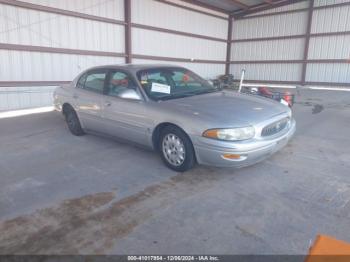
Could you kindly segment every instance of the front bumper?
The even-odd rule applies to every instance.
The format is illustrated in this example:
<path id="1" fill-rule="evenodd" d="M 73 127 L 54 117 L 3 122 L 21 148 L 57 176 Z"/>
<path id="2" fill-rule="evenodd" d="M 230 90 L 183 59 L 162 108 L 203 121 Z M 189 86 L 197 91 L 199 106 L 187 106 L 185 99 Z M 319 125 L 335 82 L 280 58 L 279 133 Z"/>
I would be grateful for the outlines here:
<path id="1" fill-rule="evenodd" d="M 289 126 L 276 137 L 261 139 L 256 139 L 249 141 L 234 142 L 220 141 L 203 137 L 198 137 L 192 138 L 197 159 L 199 164 L 222 167 L 234 167 L 238 168 L 252 165 L 267 158 L 278 151 L 285 146 L 295 133 L 296 128 L 296 124 L 293 118 Z M 233 154 L 243 156 L 238 159 L 228 159 L 223 157 L 224 154 Z"/>

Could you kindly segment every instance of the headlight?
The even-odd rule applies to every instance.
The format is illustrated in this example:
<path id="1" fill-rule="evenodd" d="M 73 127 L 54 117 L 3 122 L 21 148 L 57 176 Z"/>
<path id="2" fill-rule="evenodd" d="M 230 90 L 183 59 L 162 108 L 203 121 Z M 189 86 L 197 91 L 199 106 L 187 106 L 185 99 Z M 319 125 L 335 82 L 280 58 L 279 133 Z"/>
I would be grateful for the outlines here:
<path id="1" fill-rule="evenodd" d="M 254 137 L 255 133 L 255 131 L 254 127 L 250 126 L 248 127 L 239 128 L 225 129 L 214 129 L 206 130 L 203 134 L 204 137 L 216 139 L 221 140 L 231 141 L 235 141 L 246 140 Z"/>

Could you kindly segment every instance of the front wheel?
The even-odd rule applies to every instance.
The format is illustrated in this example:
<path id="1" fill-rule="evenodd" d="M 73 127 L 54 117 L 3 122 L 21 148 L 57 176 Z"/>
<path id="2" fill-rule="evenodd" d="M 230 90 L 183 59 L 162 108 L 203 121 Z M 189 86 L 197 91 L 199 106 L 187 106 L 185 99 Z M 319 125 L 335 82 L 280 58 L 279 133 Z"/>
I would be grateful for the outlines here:
<path id="1" fill-rule="evenodd" d="M 195 162 L 195 155 L 193 147 L 191 142 L 187 135 L 183 131 L 178 128 L 172 126 L 168 126 L 161 131 L 160 140 L 160 151 L 163 162 L 171 169 L 178 172 L 184 172 L 190 169 L 194 166 Z"/>

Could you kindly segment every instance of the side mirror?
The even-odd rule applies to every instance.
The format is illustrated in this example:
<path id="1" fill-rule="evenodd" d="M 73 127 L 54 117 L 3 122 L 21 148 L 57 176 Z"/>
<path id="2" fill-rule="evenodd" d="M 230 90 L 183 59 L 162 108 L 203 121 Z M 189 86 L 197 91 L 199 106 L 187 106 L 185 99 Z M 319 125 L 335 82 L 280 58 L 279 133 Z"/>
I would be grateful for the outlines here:
<path id="1" fill-rule="evenodd" d="M 139 94 L 136 90 L 132 89 L 126 89 L 122 91 L 121 91 L 118 96 L 121 98 L 125 99 L 136 100 L 142 100 L 141 96 Z"/>

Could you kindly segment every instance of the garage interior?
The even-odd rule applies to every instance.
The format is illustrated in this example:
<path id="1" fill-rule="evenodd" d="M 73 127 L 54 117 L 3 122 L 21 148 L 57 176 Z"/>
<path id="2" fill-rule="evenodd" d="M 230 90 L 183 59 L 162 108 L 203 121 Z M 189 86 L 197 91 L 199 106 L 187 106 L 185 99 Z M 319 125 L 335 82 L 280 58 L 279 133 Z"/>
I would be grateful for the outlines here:
<path id="1" fill-rule="evenodd" d="M 134 0 L 0 0 L 0 239 L 0 254 L 242 254 L 305 255 L 317 234 L 325 234 L 350 243 L 350 148 L 349 132 L 350 128 L 350 1 L 346 0 Z M 43 113 L 14 117 L 1 117 L 11 111 L 35 108 L 52 108 L 52 93 L 57 86 L 69 82 L 82 71 L 92 66 L 125 63 L 141 63 L 172 64 L 186 67 L 209 80 L 223 74 L 232 74 L 239 81 L 242 68 L 246 70 L 245 84 L 272 86 L 293 92 L 296 98 L 293 114 L 297 122 L 297 132 L 290 144 L 281 151 L 262 163 L 238 170 L 200 166 L 186 173 L 176 173 L 166 168 L 155 153 L 129 144 L 92 135 L 76 137 L 70 135 L 62 117 L 51 111 Z"/>

